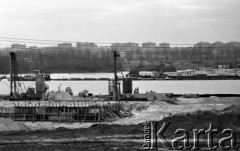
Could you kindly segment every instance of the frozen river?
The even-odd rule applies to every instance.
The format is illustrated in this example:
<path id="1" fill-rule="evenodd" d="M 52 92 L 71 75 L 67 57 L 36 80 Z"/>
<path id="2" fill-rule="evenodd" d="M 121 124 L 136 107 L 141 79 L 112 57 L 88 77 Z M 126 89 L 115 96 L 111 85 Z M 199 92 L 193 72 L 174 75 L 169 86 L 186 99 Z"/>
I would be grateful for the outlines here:
<path id="1" fill-rule="evenodd" d="M 158 81 L 155 80 L 151 81 L 133 81 L 133 89 L 139 86 L 139 92 L 144 93 L 147 91 L 153 91 L 161 93 L 173 93 L 177 94 L 192 93 L 196 93 L 203 94 L 208 93 L 210 94 L 217 93 L 240 94 L 240 80 L 191 80 L 167 81 L 169 80 L 163 81 Z M 94 94 L 108 94 L 108 81 L 45 81 L 49 86 L 50 91 L 56 91 L 60 88 L 63 92 L 67 87 L 71 87 L 75 96 L 79 92 L 85 90 L 85 89 Z M 80 74 L 51 74 L 51 78 L 55 79 L 60 78 L 113 78 L 113 73 L 82 73 Z M 0 94 L 9 94 L 10 90 L 9 86 L 10 84 L 9 80 L 3 79 L 5 80 L 0 81 Z M 31 81 L 26 81 L 28 82 L 24 82 L 25 87 L 35 87 L 35 82 Z M 24 87 L 22 81 L 21 83 L 22 87 Z M 121 76 L 121 73 L 118 74 Z"/>

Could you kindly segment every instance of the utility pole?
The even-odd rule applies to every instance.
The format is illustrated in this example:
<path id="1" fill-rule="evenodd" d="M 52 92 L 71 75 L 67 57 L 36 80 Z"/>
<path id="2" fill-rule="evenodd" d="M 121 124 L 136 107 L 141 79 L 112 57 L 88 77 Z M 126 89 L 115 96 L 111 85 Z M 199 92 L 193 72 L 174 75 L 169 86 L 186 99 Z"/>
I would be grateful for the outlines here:
<path id="1" fill-rule="evenodd" d="M 14 97 L 13 93 L 14 94 L 16 94 L 16 73 L 17 75 L 16 68 L 16 56 L 15 52 L 10 52 L 10 97 Z"/>
<path id="2" fill-rule="evenodd" d="M 118 84 L 117 69 L 117 63 L 116 60 L 117 62 L 117 57 L 120 57 L 119 53 L 118 55 L 116 51 L 114 51 L 114 99 L 117 100 L 118 100 L 119 96 L 118 95 Z"/>
<path id="3" fill-rule="evenodd" d="M 195 72 L 194 61 L 192 62 L 193 70 L 193 75 Z"/>

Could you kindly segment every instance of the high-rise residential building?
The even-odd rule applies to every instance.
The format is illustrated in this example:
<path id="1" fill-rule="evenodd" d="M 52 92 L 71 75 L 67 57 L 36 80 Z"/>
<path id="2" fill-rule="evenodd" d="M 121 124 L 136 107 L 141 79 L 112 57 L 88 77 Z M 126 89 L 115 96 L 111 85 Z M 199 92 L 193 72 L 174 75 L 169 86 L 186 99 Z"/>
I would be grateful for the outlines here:
<path id="1" fill-rule="evenodd" d="M 170 48 L 170 43 L 164 42 L 163 42 L 159 44 L 160 48 Z"/>
<path id="2" fill-rule="evenodd" d="M 145 42 L 143 43 L 142 44 L 142 48 L 146 49 L 151 48 L 149 49 L 154 48 L 156 47 L 156 43 L 152 42 Z"/>
<path id="3" fill-rule="evenodd" d="M 137 43 L 129 42 L 127 43 L 113 43 L 111 46 L 112 50 L 115 51 L 124 51 L 124 53 L 121 53 L 121 57 L 128 57 L 126 56 L 131 57 L 129 56 L 134 57 L 136 54 L 137 53 L 132 51 L 136 51 L 139 47 L 139 44 Z"/>
<path id="4" fill-rule="evenodd" d="M 72 48 L 72 43 L 60 43 L 62 44 L 58 44 L 58 48 L 64 49 L 65 48 Z"/>
<path id="5" fill-rule="evenodd" d="M 203 41 L 197 43 L 193 46 L 195 47 L 200 48 L 207 48 L 212 46 L 212 44 L 208 42 L 201 42 Z"/>
<path id="6" fill-rule="evenodd" d="M 12 43 L 11 48 L 16 49 L 25 49 L 26 48 L 26 44 L 13 44 Z"/>
<path id="7" fill-rule="evenodd" d="M 79 48 L 83 50 L 95 50 L 97 47 L 98 46 L 94 43 L 90 42 L 77 42 L 77 48 Z"/>
<path id="8" fill-rule="evenodd" d="M 111 47 L 113 47 L 111 48 L 118 51 L 127 50 L 133 50 L 139 48 L 139 44 L 137 43 L 129 42 L 127 43 L 113 43 Z"/>

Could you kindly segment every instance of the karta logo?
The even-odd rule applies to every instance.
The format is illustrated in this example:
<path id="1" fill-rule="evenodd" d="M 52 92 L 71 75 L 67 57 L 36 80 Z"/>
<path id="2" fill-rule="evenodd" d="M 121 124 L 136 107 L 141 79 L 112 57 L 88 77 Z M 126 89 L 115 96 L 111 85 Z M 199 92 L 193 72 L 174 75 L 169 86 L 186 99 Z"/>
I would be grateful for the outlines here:
<path id="1" fill-rule="evenodd" d="M 144 128 L 143 127 L 144 137 L 144 143 L 142 147 L 143 149 L 148 150 L 156 150 L 160 149 L 175 150 L 184 150 L 182 149 L 191 150 L 199 150 L 204 149 L 215 150 L 219 148 L 223 150 L 231 150 L 229 149 L 237 150 L 239 147 L 236 142 L 237 138 L 235 132 L 231 129 L 225 129 L 221 132 L 218 131 L 218 129 L 214 129 L 212 123 L 209 124 L 209 128 L 207 130 L 203 129 L 193 129 L 192 132 L 192 139 L 189 138 L 189 133 L 187 130 L 180 128 L 175 130 L 174 134 L 170 136 L 174 136 L 177 135 L 179 136 L 172 139 L 169 139 L 164 136 L 164 133 L 168 128 L 171 123 L 163 123 L 159 129 L 158 128 L 159 123 L 157 122 L 147 122 L 143 124 Z M 206 148 L 200 148 L 199 142 L 200 138 L 199 135 L 205 135 L 206 140 L 202 142 L 205 142 Z M 221 137 L 220 139 L 218 138 L 219 139 L 214 138 L 214 135 L 217 135 Z"/>

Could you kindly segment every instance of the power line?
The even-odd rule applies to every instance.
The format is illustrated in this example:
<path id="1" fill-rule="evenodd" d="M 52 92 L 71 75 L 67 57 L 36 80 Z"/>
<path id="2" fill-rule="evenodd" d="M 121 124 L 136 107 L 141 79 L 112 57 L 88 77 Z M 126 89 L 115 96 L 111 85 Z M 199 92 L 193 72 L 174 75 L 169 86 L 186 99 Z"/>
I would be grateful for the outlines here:
<path id="1" fill-rule="evenodd" d="M 73 42 L 71 41 L 63 41 L 49 40 L 45 40 L 35 39 L 21 38 L 16 38 L 4 37 L 0 37 L 2 39 L 7 39 L 20 40 L 24 40 L 37 41 L 41 41 L 54 42 Z"/>
<path id="2" fill-rule="evenodd" d="M 53 40 L 47 40 L 35 39 L 23 38 L 19 38 L 5 37 L 0 37 L 2 39 L 18 40 L 25 41 L 38 41 L 42 42 L 40 41 L 50 42 L 59 43 L 57 42 L 70 43 L 77 43 L 80 41 L 67 41 Z M 112 44 L 114 43 L 99 42 L 95 42 L 95 44 Z M 193 44 L 171 44 L 174 45 L 195 45 Z M 116 44 L 118 44 L 117 42 Z"/>
<path id="3" fill-rule="evenodd" d="M 12 40 L 0 40 L 0 41 L 5 42 L 14 42 L 27 43 L 40 44 L 52 44 L 54 43 L 41 42 L 35 42 L 27 41 L 29 42 L 24 41 Z"/>

